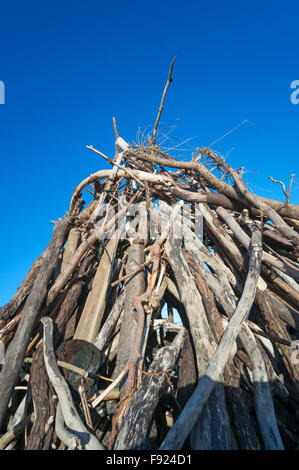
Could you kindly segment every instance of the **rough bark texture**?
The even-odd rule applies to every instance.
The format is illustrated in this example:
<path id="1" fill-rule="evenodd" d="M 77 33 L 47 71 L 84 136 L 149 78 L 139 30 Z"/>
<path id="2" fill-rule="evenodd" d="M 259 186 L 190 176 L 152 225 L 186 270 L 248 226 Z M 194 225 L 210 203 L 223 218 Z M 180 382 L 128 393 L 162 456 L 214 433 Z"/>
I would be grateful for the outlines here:
<path id="1" fill-rule="evenodd" d="M 245 285 L 242 297 L 232 318 L 220 341 L 219 345 L 197 387 L 175 424 L 162 444 L 161 450 L 176 449 L 181 447 L 204 407 L 229 357 L 234 342 L 242 328 L 242 323 L 247 320 L 251 306 L 254 300 L 260 271 L 261 261 L 261 247 L 259 237 L 254 233 L 252 240 L 252 253 L 251 262 L 249 266 L 249 273 Z"/>
<path id="2" fill-rule="evenodd" d="M 27 449 L 30 450 L 49 450 L 53 436 L 54 428 L 55 404 L 54 396 L 55 392 L 49 381 L 44 362 L 42 351 L 42 344 L 37 349 L 33 357 L 33 365 L 31 369 L 31 377 L 30 381 L 35 412 L 35 419 L 29 435 Z"/>
<path id="3" fill-rule="evenodd" d="M 144 448 L 145 443 L 145 439 L 150 429 L 153 414 L 158 403 L 159 397 L 167 383 L 165 371 L 171 371 L 174 367 L 181 345 L 183 337 L 183 329 L 179 333 L 172 346 L 166 346 L 159 351 L 147 373 L 152 375 L 146 375 L 143 379 L 142 384 L 135 393 L 133 401 L 120 428 L 114 448 L 114 450 L 121 450 L 125 449 L 129 450 L 140 449 Z"/>
<path id="4" fill-rule="evenodd" d="M 185 307 L 189 322 L 192 336 L 196 353 L 197 367 L 199 378 L 203 376 L 216 347 L 216 343 L 207 320 L 206 314 L 200 294 L 193 280 L 186 261 L 181 250 L 176 245 L 175 241 L 170 238 L 166 244 L 166 250 L 168 258 L 174 272 L 177 284 L 179 286 L 180 296 Z M 221 390 L 224 386 L 220 384 L 213 393 L 213 397 L 206 406 L 202 419 L 207 423 L 202 427 L 200 422 L 196 425 L 199 429 L 194 429 L 193 448 L 210 449 L 208 448 L 227 449 L 231 449 L 229 434 L 230 436 L 228 415 L 224 395 Z M 201 427 L 203 430 L 215 428 L 215 433 L 213 443 L 209 436 L 202 435 Z"/>
<path id="5" fill-rule="evenodd" d="M 12 317 L 16 313 L 18 309 L 26 299 L 30 292 L 32 288 L 40 268 L 43 260 L 44 254 L 35 261 L 20 287 L 18 289 L 16 293 L 10 301 L 4 306 L 0 308 L 0 320 L 6 321 Z"/>
<path id="6" fill-rule="evenodd" d="M 0 428 L 1 428 L 8 403 L 14 386 L 18 377 L 19 373 L 25 354 L 27 345 L 34 325 L 47 294 L 47 288 L 58 259 L 59 253 L 67 235 L 71 219 L 67 217 L 57 222 L 51 240 L 46 250 L 41 267 L 36 278 L 31 292 L 24 307 L 21 320 L 14 338 L 7 351 L 4 365 L 0 377 L 0 388 L 1 392 L 0 401 Z"/>
<path id="7" fill-rule="evenodd" d="M 145 290 L 145 282 L 143 269 L 125 283 L 124 317 L 121 325 L 117 356 L 116 367 L 114 374 L 115 377 L 126 367 L 134 349 L 138 327 L 138 323 L 136 315 L 136 309 L 132 306 L 132 302 L 139 296 L 143 294 Z M 133 272 L 136 268 L 144 263 L 144 247 L 142 243 L 134 243 L 129 247 L 126 268 L 126 274 Z"/>

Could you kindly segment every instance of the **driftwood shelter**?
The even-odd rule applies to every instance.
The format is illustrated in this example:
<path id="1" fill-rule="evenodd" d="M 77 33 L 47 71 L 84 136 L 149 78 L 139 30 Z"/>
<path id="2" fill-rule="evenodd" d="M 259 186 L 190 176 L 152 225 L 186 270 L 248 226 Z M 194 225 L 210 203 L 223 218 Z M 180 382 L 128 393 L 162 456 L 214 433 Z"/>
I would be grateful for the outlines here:
<path id="1" fill-rule="evenodd" d="M 222 156 L 208 148 L 197 148 L 189 162 L 168 154 L 158 143 L 158 126 L 172 74 L 172 63 L 153 131 L 149 137 L 137 143 L 127 143 L 118 133 L 114 119 L 116 157 L 111 159 L 93 147 L 88 147 L 111 163 L 111 169 L 98 171 L 83 180 L 75 189 L 66 215 L 54 223 L 53 235 L 46 249 L 35 262 L 11 301 L 0 309 L 0 338 L 6 351 L 0 377 L 0 449 L 164 449 L 299 449 L 299 358 L 298 354 L 299 308 L 299 207 L 289 203 L 290 192 L 284 188 L 286 203 L 255 196 L 244 183 L 243 171 L 232 168 Z"/>

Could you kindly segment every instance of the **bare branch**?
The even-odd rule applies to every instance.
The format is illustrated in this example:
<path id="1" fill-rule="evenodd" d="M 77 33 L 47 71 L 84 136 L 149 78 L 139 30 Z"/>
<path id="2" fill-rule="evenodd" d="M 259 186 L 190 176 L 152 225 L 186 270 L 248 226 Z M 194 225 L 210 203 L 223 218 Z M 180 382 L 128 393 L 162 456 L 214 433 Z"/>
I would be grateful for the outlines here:
<path id="1" fill-rule="evenodd" d="M 172 81 L 172 73 L 174 64 L 176 57 L 174 57 L 173 61 L 172 59 L 171 65 L 169 71 L 167 82 L 163 93 L 158 112 L 153 131 L 152 140 L 152 145 L 155 145 L 156 141 L 156 135 L 159 122 L 164 106 L 165 99 L 169 86 Z"/>

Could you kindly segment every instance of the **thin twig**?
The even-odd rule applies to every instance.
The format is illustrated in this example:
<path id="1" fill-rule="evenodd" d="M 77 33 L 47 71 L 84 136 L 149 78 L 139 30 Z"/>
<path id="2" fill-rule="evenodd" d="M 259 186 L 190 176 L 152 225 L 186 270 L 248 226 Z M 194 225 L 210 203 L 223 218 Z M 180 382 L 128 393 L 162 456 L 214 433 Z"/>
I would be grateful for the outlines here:
<path id="1" fill-rule="evenodd" d="M 291 178 L 289 188 L 287 192 L 284 183 L 282 181 L 276 180 L 271 177 L 268 178 L 272 181 L 272 182 L 277 183 L 281 185 L 285 196 L 286 196 L 286 205 L 290 204 L 289 203 L 290 196 L 292 184 L 295 174 L 291 174 Z"/>
<path id="2" fill-rule="evenodd" d="M 152 145 L 155 145 L 156 141 L 156 137 L 157 129 L 159 122 L 164 106 L 165 99 L 169 86 L 172 81 L 172 72 L 174 64 L 176 57 L 174 57 L 173 61 L 172 59 L 171 65 L 169 71 L 167 82 L 163 93 L 159 108 L 158 113 L 154 127 L 153 131 L 152 140 Z"/>

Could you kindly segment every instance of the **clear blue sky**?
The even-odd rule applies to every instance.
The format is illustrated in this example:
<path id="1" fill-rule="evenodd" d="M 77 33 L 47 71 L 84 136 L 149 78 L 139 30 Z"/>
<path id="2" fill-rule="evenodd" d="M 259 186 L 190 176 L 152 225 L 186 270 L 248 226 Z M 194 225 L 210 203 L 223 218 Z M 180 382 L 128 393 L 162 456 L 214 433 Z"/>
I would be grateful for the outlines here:
<path id="1" fill-rule="evenodd" d="M 6 303 L 14 293 L 35 259 L 40 255 L 50 239 L 52 231 L 50 220 L 63 216 L 68 208 L 73 189 L 84 177 L 107 165 L 87 148 L 90 144 L 113 156 L 114 138 L 111 117 L 116 116 L 120 133 L 128 141 L 135 140 L 138 127 L 145 128 L 154 122 L 171 59 L 176 55 L 177 59 L 162 121 L 167 125 L 176 127 L 172 135 L 183 140 L 194 137 L 190 145 L 208 145 L 246 118 L 257 126 L 246 124 L 214 146 L 215 150 L 227 153 L 231 150 L 229 161 L 235 167 L 245 166 L 248 171 L 246 177 L 257 194 L 283 199 L 281 188 L 267 180 L 269 176 L 289 182 L 291 172 L 298 173 L 290 201 L 299 204 L 298 138 L 299 106 L 290 103 L 290 83 L 299 78 L 298 45 L 299 1 L 252 1 L 150 0 L 105 2 L 100 0 L 26 1 L 0 2 L 0 79 L 5 82 L 6 104 L 0 106 L 1 204 L 0 260 L 0 305 Z"/>

